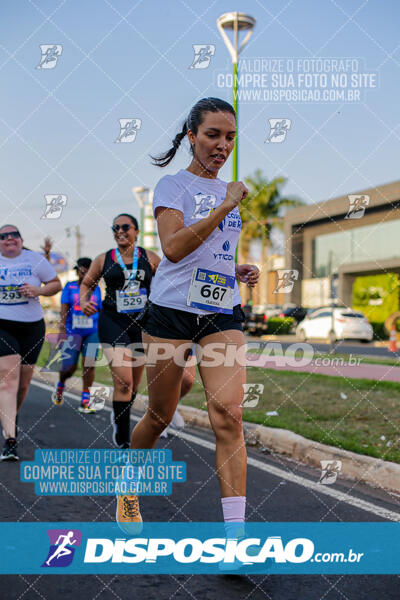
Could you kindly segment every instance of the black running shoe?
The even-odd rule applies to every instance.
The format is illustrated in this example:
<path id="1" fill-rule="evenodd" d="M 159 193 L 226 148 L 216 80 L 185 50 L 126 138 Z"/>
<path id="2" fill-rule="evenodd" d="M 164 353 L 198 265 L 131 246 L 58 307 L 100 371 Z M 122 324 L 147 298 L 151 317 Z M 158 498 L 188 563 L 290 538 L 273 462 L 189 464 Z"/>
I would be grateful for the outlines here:
<path id="1" fill-rule="evenodd" d="M 126 449 L 130 447 L 130 440 L 124 439 L 125 437 L 121 431 L 121 426 L 115 422 L 113 411 L 110 411 L 110 421 L 113 429 L 112 436 L 112 440 L 116 448 L 122 449 Z"/>
<path id="2" fill-rule="evenodd" d="M 19 458 L 17 452 L 17 442 L 15 438 L 6 438 L 2 453 L 0 456 L 0 460 L 4 461 L 7 460 L 19 460 Z"/>

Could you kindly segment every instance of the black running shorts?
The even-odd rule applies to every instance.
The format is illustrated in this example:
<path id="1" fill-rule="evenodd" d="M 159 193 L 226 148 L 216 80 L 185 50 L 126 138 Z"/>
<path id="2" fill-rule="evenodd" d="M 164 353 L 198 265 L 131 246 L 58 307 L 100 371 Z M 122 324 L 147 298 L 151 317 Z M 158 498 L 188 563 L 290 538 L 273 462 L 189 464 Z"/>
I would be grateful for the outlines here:
<path id="1" fill-rule="evenodd" d="M 245 316 L 239 304 L 235 306 L 232 314 L 216 313 L 211 313 L 204 315 L 199 315 L 186 311 L 165 307 L 149 302 L 140 317 L 139 321 L 145 332 L 152 336 L 167 339 L 180 339 L 191 340 L 196 343 L 206 336 L 212 334 L 228 330 L 236 330 L 243 331 L 242 324 L 245 320 Z"/>
<path id="2" fill-rule="evenodd" d="M 36 364 L 37 360 L 45 338 L 45 324 L 43 319 L 32 322 L 23 322 L 10 320 L 0 319 L 0 357 L 15 354 L 21 355 L 21 364 L 28 365 Z"/>
<path id="3" fill-rule="evenodd" d="M 104 309 L 100 312 L 98 324 L 98 333 L 101 344 L 107 344 L 113 347 L 120 346 L 128 346 L 131 344 L 138 344 L 142 342 L 142 327 L 137 324 L 135 320 L 125 318 L 127 315 L 120 315 L 113 311 Z M 137 346 L 136 350 L 141 350 Z"/>

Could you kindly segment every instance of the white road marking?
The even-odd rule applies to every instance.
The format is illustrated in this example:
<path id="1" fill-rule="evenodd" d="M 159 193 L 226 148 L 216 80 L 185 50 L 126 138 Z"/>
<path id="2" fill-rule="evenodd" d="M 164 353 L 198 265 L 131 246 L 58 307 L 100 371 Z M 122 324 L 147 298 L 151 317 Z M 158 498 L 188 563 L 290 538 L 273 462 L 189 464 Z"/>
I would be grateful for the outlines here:
<path id="1" fill-rule="evenodd" d="M 247 464 L 279 478 L 310 489 L 319 494 L 324 494 L 333 498 L 339 502 L 344 502 L 355 507 L 392 521 L 400 521 L 400 513 L 395 512 L 378 506 L 374 504 L 328 486 L 319 484 L 303 477 L 289 472 L 251 457 L 248 457 Z M 210 450 L 215 451 L 215 443 L 201 438 L 195 435 L 179 430 L 173 430 L 173 434 L 189 442 Z M 32 384 L 49 391 L 53 391 L 55 387 L 32 379 Z M 79 396 L 70 392 L 64 392 L 64 396 L 81 402 Z M 141 418 L 131 415 L 131 420 L 137 422 Z M 106 406 L 101 410 L 111 412 L 111 408 Z"/>

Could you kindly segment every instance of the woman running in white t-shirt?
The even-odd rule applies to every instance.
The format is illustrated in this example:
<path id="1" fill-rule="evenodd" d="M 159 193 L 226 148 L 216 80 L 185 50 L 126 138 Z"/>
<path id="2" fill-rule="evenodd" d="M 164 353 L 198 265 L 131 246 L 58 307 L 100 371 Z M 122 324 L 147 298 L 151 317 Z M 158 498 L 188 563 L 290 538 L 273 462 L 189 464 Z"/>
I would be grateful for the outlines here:
<path id="1" fill-rule="evenodd" d="M 241 309 L 237 280 L 253 287 L 257 282 L 260 270 L 254 265 L 236 265 L 234 258 L 241 228 L 241 221 L 238 206 L 249 192 L 242 182 L 227 183 L 217 178 L 219 170 L 226 162 L 234 146 L 236 127 L 235 111 L 227 102 L 214 98 L 206 98 L 199 101 L 191 110 L 182 130 L 173 141 L 173 148 L 154 161 L 157 166 L 164 167 L 172 160 L 183 139 L 187 136 L 194 156 L 189 166 L 175 174 L 162 177 L 154 191 L 153 209 L 164 255 L 153 280 L 149 302 L 141 321 L 144 328 L 143 340 L 147 345 L 147 355 L 152 345 L 170 343 L 173 350 L 168 357 L 164 353 L 154 364 L 154 350 L 147 371 L 149 402 L 148 410 L 132 432 L 131 449 L 154 448 L 158 438 L 171 419 L 177 406 L 184 362 L 194 341 L 204 353 L 213 344 L 219 344 L 219 366 L 213 366 L 206 358 L 199 363 L 199 371 L 205 390 L 210 421 L 216 437 L 216 467 L 221 490 L 223 515 L 226 523 L 236 522 L 233 535 L 237 536 L 237 522 L 244 522 L 246 494 L 246 453 L 242 423 L 243 385 L 245 381 L 245 366 L 238 356 L 242 356 L 245 342 L 242 327 L 244 315 Z M 142 523 L 137 496 L 122 496 L 118 497 L 117 520 L 121 528 L 128 533 L 140 533 Z M 225 361 L 227 349 L 232 352 L 232 346 L 242 351 L 235 357 Z"/>
<path id="2" fill-rule="evenodd" d="M 16 417 L 27 394 L 34 367 L 44 341 L 45 327 L 42 308 L 38 296 L 53 296 L 61 290 L 61 284 L 55 270 L 42 254 L 23 248 L 23 241 L 19 231 L 14 225 L 3 225 L 0 229 L 0 418 L 5 438 L 5 443 L 0 460 L 18 460 L 16 434 Z"/>

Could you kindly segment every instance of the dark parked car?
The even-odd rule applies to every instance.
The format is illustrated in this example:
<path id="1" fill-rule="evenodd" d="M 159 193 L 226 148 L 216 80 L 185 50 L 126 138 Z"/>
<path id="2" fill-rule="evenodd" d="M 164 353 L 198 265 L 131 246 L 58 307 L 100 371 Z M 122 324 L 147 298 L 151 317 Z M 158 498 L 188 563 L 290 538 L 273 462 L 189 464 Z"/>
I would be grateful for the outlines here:
<path id="1" fill-rule="evenodd" d="M 263 334 L 267 331 L 268 323 L 268 319 L 272 317 L 278 316 L 278 314 L 283 308 L 280 306 L 268 304 L 269 305 L 257 305 L 253 306 L 251 311 L 248 316 L 246 320 L 246 329 L 250 334 L 259 335 Z"/>
<path id="2" fill-rule="evenodd" d="M 250 316 L 252 312 L 252 305 L 248 303 L 247 303 L 241 307 L 245 316 L 245 320 L 243 324 L 243 328 L 245 332 L 248 328 L 248 323 Z"/>
<path id="3" fill-rule="evenodd" d="M 295 326 L 300 322 L 306 317 L 307 313 L 307 309 L 300 306 L 289 306 L 284 308 L 277 316 L 281 318 L 292 317 L 295 321 Z"/>

